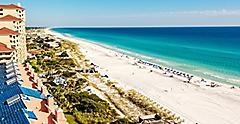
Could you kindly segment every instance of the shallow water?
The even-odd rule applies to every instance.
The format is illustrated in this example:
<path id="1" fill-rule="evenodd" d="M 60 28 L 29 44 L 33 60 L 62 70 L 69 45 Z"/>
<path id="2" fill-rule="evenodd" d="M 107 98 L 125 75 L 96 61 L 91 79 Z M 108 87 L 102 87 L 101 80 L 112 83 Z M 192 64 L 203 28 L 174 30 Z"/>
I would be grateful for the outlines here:
<path id="1" fill-rule="evenodd" d="M 190 73 L 206 78 L 225 83 L 232 84 L 240 86 L 240 27 L 204 27 L 168 28 L 158 28 L 153 28 L 56 28 L 50 29 L 60 33 L 71 35 L 71 36 L 86 39 L 98 43 L 109 45 L 113 47 L 118 49 L 122 49 L 131 52 L 128 54 L 131 54 L 146 60 L 157 63 Z M 149 56 L 147 57 L 142 57 L 141 55 Z"/>

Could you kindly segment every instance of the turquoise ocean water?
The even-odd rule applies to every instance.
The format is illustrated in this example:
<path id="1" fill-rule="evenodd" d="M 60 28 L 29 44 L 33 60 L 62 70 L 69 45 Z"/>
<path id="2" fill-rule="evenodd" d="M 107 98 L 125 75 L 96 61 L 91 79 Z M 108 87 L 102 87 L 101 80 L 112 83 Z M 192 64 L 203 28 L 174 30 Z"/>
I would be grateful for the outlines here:
<path id="1" fill-rule="evenodd" d="M 185 72 L 224 83 L 240 86 L 240 27 L 180 27 L 176 28 L 172 27 L 169 28 L 165 27 L 147 27 L 145 28 L 52 28 L 53 31 L 64 34 L 70 35 L 74 37 L 85 39 L 93 42 L 106 45 L 111 46 L 115 49 L 121 50 L 128 51 L 127 53 L 133 56 L 153 62 L 159 64 L 177 69 Z"/>

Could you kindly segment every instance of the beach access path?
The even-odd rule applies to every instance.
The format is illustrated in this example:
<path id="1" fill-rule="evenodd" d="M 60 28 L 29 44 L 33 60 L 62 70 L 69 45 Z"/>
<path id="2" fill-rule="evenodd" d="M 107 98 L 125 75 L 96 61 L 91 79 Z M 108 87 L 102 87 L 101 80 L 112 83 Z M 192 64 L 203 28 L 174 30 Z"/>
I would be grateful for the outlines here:
<path id="1" fill-rule="evenodd" d="M 151 73 L 149 68 L 139 68 L 139 66 L 132 64 L 133 59 L 132 59 L 121 54 L 96 44 L 92 43 L 82 40 L 70 38 L 59 34 L 47 31 L 49 33 L 53 34 L 71 41 L 79 43 L 81 51 L 90 59 L 90 61 L 99 66 L 99 71 L 103 73 L 108 75 L 112 79 L 118 81 L 121 86 L 126 89 L 134 89 L 145 95 L 178 115 L 179 115 L 185 119 L 185 123 L 190 124 L 196 124 L 194 123 L 203 124 L 239 124 L 240 114 L 240 95 L 239 88 L 233 89 L 222 87 L 217 87 L 213 88 L 209 87 L 200 87 L 192 84 L 186 83 L 176 79 L 165 76 L 154 71 Z"/>

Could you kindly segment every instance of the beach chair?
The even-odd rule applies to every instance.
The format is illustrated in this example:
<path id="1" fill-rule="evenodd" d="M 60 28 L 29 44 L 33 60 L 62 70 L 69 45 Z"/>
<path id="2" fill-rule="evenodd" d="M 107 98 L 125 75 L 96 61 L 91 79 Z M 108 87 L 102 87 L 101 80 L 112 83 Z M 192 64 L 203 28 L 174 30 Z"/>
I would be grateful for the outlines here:
<path id="1" fill-rule="evenodd" d="M 22 84 L 24 82 L 22 78 L 20 77 L 22 76 L 17 76 L 17 83 Z"/>
<path id="2" fill-rule="evenodd" d="M 16 72 L 20 70 L 19 69 L 18 66 L 14 66 L 16 67 L 13 67 L 6 69 L 6 73 Z"/>
<path id="3" fill-rule="evenodd" d="M 5 67 L 7 68 L 5 69 L 14 68 L 18 68 L 18 65 L 17 64 L 13 64 Z"/>
<path id="4" fill-rule="evenodd" d="M 21 72 L 20 74 L 19 70 L 14 70 L 16 71 L 13 71 L 6 75 L 6 78 L 9 79 L 14 76 L 18 76 L 17 75 L 21 76 Z"/>
<path id="5" fill-rule="evenodd" d="M 14 60 L 10 61 L 4 64 L 7 65 L 5 66 L 15 63 L 17 63 L 15 60 L 13 61 Z"/>
<path id="6" fill-rule="evenodd" d="M 8 85 L 12 85 L 10 84 L 17 83 L 22 84 L 23 82 L 22 78 L 20 77 L 22 76 L 17 75 L 7 80 L 6 83 Z"/>
<path id="7" fill-rule="evenodd" d="M 7 63 L 6 61 L 6 66 L 12 64 L 14 62 L 12 61 L 8 61 Z"/>
<path id="8" fill-rule="evenodd" d="M 9 79 L 14 76 L 16 76 L 16 73 L 14 72 L 12 72 L 8 74 L 7 73 L 6 78 Z"/>
<path id="9" fill-rule="evenodd" d="M 10 85 L 16 82 L 17 82 L 17 78 L 16 77 L 12 77 L 12 78 L 7 80 L 6 83 L 8 85 Z"/>
<path id="10" fill-rule="evenodd" d="M 7 68 L 6 73 L 10 73 L 14 71 L 15 69 L 13 67 L 8 69 Z"/>

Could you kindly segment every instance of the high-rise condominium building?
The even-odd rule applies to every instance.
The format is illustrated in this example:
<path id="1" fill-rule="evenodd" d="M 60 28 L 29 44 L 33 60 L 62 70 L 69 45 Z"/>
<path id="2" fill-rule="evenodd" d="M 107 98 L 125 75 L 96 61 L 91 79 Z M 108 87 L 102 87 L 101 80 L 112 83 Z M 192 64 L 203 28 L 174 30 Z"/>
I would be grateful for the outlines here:
<path id="1" fill-rule="evenodd" d="M 9 5 L 0 5 L 0 43 L 2 43 L 6 45 L 9 49 L 15 49 L 16 58 L 13 58 L 20 62 L 24 62 L 24 61 L 26 58 L 27 49 L 26 46 L 26 41 L 25 22 L 25 9 L 18 5 L 11 4 Z M 3 56 L 2 58 L 0 53 L 0 64 L 2 59 L 2 61 L 7 61 Z"/>

